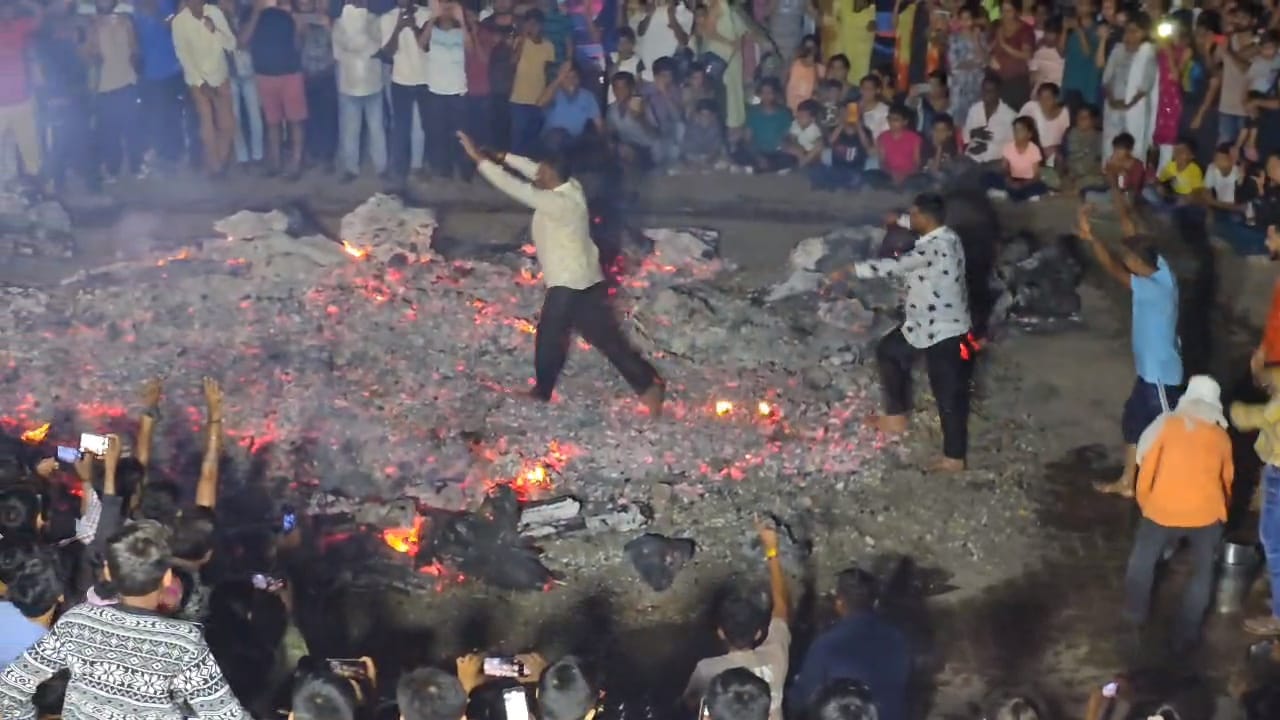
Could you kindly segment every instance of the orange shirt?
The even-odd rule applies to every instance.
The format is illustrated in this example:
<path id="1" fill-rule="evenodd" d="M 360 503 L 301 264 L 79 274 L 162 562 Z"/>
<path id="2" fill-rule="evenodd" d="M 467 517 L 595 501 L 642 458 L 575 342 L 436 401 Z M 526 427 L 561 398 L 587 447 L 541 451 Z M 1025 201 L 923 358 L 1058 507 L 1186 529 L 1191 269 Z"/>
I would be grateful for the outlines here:
<path id="1" fill-rule="evenodd" d="M 1160 526 L 1178 528 L 1198 528 L 1225 521 L 1234 477 L 1231 442 L 1226 430 L 1210 422 L 1185 418 L 1176 414 L 1165 416 L 1157 438 L 1142 460 L 1137 481 L 1136 496 L 1143 515 Z"/>
<path id="2" fill-rule="evenodd" d="M 1266 365 L 1280 363 L 1280 281 L 1277 281 L 1273 293 L 1272 301 L 1265 325 L 1263 337 L 1263 343 Z"/>

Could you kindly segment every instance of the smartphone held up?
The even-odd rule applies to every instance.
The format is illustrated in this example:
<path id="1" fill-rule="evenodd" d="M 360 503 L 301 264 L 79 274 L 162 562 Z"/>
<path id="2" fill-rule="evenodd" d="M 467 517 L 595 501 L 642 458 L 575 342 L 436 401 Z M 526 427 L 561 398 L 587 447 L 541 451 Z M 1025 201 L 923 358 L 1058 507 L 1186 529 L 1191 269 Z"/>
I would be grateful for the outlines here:
<path id="1" fill-rule="evenodd" d="M 526 677 L 528 672 L 523 662 L 513 657 L 486 657 L 483 662 L 483 671 L 485 676 L 497 678 L 517 678 Z"/>
<path id="2" fill-rule="evenodd" d="M 109 440 L 106 435 L 83 433 L 80 438 L 80 443 L 79 451 L 99 457 L 105 456 L 109 446 Z"/>

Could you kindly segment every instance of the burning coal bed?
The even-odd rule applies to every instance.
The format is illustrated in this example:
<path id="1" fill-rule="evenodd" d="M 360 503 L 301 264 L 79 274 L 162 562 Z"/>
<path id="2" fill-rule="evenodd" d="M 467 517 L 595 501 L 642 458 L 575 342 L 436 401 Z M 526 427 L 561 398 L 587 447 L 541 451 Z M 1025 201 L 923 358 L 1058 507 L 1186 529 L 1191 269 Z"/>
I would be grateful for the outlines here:
<path id="1" fill-rule="evenodd" d="M 532 384 L 533 333 L 543 291 L 530 248 L 447 257 L 432 246 L 437 223 L 430 211 L 403 207 L 395 198 L 375 196 L 342 220 L 341 242 L 321 236 L 293 237 L 284 213 L 239 213 L 215 224 L 218 237 L 169 256 L 119 263 L 69 277 L 54 289 L 6 288 L 0 397 L 6 429 L 14 434 L 52 420 L 51 441 L 69 441 L 82 431 L 133 431 L 138 389 L 152 375 L 166 378 L 164 417 L 157 432 L 157 464 L 178 479 L 187 477 L 202 418 L 199 377 L 218 377 L 226 393 L 226 431 L 230 438 L 223 493 L 261 477 L 271 499 L 375 541 L 380 550 L 429 580 L 456 578 L 461 571 L 418 549 L 427 528 L 441 518 L 473 516 L 483 499 L 501 486 L 524 507 L 518 531 L 526 536 L 635 529 L 647 523 L 656 487 L 675 503 L 749 487 L 747 512 L 803 486 L 814 490 L 876 474 L 883 447 L 860 421 L 875 405 L 870 373 L 856 363 L 876 337 L 881 317 L 852 298 L 831 303 L 767 304 L 737 281 L 712 232 L 690 229 L 647 230 L 651 251 L 622 256 L 615 302 L 629 332 L 669 381 L 667 412 L 660 420 L 647 417 L 605 359 L 578 341 L 552 404 L 538 405 L 519 398 Z"/>

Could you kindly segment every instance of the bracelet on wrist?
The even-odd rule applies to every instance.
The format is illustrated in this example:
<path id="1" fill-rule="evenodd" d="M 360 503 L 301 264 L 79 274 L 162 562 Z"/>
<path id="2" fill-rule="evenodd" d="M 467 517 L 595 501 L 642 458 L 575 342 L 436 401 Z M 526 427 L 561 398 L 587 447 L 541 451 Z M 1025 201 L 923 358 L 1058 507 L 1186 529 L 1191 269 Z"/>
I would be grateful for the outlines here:
<path id="1" fill-rule="evenodd" d="M 767 548 L 765 552 L 765 559 L 770 560 L 777 558 L 779 553 L 777 548 Z"/>

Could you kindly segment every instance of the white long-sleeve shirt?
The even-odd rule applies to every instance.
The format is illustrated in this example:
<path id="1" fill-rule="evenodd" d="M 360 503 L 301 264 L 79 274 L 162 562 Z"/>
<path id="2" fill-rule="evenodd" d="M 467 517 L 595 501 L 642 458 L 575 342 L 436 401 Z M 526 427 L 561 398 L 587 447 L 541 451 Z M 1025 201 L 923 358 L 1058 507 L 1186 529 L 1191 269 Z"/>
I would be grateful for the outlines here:
<path id="1" fill-rule="evenodd" d="M 337 67 L 337 84 L 339 93 L 348 96 L 363 97 L 381 92 L 383 81 L 382 62 L 374 56 L 382 46 L 379 18 L 364 8 L 358 8 L 352 5 L 345 5 L 340 16 L 333 24 L 332 45 Z"/>
<path id="2" fill-rule="evenodd" d="M 1001 100 L 996 109 L 988 118 L 983 102 L 979 101 L 971 106 L 962 129 L 961 139 L 965 149 L 966 155 L 978 162 L 987 162 L 1001 159 L 1003 149 L 1013 138 L 1012 125 L 1017 116 L 1013 109 Z M 984 127 L 991 131 L 991 139 L 986 141 L 986 148 L 981 152 L 974 152 L 970 149 L 971 133 L 975 130 Z"/>
<path id="3" fill-rule="evenodd" d="M 427 67 L 427 53 L 421 49 L 415 30 L 403 27 L 399 32 L 396 51 L 392 59 L 391 79 L 394 84 L 405 86 L 428 85 Z M 379 17 L 380 27 L 380 39 L 383 45 L 390 41 L 398 23 L 401 10 L 397 7 Z M 432 19 L 432 12 L 427 8 L 415 5 L 414 16 L 415 27 L 421 27 Z"/>
<path id="4" fill-rule="evenodd" d="M 224 14 L 215 5 L 206 5 L 203 11 L 204 17 L 212 21 L 214 28 L 211 32 L 202 19 L 196 17 L 186 7 L 174 17 L 171 26 L 176 53 L 182 67 L 186 84 L 194 87 L 206 84 L 216 87 L 226 82 L 230 78 L 226 52 L 235 50 L 237 43 Z"/>
<path id="5" fill-rule="evenodd" d="M 971 327 L 967 293 L 964 250 L 958 235 L 947 226 L 941 226 L 920 237 L 912 250 L 895 258 L 862 262 L 854 265 L 854 275 L 863 278 L 894 276 L 902 279 L 907 287 L 905 315 L 902 331 L 905 338 L 914 348 L 927 348 L 942 340 L 965 334 Z"/>
<path id="6" fill-rule="evenodd" d="M 479 164 L 479 171 L 490 183 L 513 199 L 533 209 L 531 236 L 547 287 L 566 287 L 578 290 L 585 289 L 603 280 L 598 251 L 590 236 L 589 212 L 584 192 L 578 181 L 572 179 L 551 190 L 538 189 L 528 181 L 513 176 L 500 165 L 486 159 Z M 528 158 L 507 154 L 504 161 L 506 166 L 531 180 L 537 173 L 538 163 Z"/>

